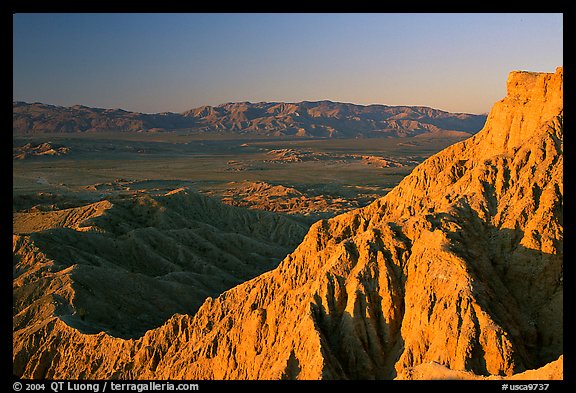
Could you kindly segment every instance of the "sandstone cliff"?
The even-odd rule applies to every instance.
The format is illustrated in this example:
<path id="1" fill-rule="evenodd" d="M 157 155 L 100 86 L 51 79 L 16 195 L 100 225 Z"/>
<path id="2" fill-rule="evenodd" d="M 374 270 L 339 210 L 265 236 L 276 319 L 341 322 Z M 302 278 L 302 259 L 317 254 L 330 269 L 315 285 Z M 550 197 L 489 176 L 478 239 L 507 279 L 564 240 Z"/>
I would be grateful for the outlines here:
<path id="1" fill-rule="evenodd" d="M 124 340 L 103 334 L 84 335 L 55 316 L 17 333 L 14 340 L 14 374 L 36 378 L 173 378 L 200 379 L 391 379 L 408 375 L 418 366 L 432 363 L 462 375 L 510 377 L 560 359 L 550 367 L 560 368 L 563 343 L 563 175 L 563 70 L 559 67 L 554 74 L 511 72 L 508 82 L 508 95 L 494 106 L 482 131 L 470 139 L 450 147 L 425 161 L 384 197 L 366 207 L 314 224 L 300 245 L 274 269 L 205 301 L 195 315 L 176 315 L 160 327 L 135 340 Z"/>

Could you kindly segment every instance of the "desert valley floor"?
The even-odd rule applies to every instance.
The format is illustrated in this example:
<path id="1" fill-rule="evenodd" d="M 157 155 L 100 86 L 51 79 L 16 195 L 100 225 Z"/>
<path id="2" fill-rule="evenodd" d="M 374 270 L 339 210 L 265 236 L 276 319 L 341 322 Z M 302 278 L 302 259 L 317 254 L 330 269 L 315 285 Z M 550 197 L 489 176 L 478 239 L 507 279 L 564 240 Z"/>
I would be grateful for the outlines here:
<path id="1" fill-rule="evenodd" d="M 364 205 L 384 195 L 425 158 L 458 141 L 464 137 L 439 137 L 360 139 L 302 139 L 252 138 L 238 139 L 180 135 L 172 133 L 144 134 L 117 134 L 31 136 L 14 138 L 13 184 L 14 210 L 19 211 L 34 207 L 69 207 L 117 195 L 161 194 L 177 188 L 184 187 L 215 197 L 226 204 L 273 211 L 291 215 L 310 223 L 321 217 L 325 218 Z"/>

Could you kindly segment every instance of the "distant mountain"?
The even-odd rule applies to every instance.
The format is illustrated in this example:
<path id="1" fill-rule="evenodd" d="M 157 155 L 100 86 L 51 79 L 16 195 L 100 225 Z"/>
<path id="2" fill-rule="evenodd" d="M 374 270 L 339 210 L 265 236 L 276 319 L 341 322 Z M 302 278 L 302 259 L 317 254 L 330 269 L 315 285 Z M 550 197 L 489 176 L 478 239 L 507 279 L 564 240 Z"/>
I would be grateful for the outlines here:
<path id="1" fill-rule="evenodd" d="M 63 107 L 37 103 L 13 102 L 13 134 L 59 133 L 94 132 L 112 131 L 117 132 L 165 131 L 169 129 L 177 129 L 185 127 L 191 127 L 190 121 L 186 119 L 181 115 L 172 113 L 146 114 L 125 111 L 120 109 L 106 109 L 94 108 L 78 105 L 70 107 Z"/>
<path id="2" fill-rule="evenodd" d="M 426 107 L 414 106 L 360 105 L 327 101 L 311 102 L 306 101 L 297 103 L 262 102 L 258 103 L 242 102 L 196 108 L 180 114 L 172 113 L 145 114 L 115 109 L 102 109 L 83 106 L 62 107 L 38 103 L 13 102 L 13 134 L 94 132 L 159 132 L 177 130 L 211 133 L 269 136 L 322 137 L 384 137 L 413 136 L 421 134 L 460 135 L 474 134 L 482 128 L 486 119 L 486 115 L 451 113 Z"/>

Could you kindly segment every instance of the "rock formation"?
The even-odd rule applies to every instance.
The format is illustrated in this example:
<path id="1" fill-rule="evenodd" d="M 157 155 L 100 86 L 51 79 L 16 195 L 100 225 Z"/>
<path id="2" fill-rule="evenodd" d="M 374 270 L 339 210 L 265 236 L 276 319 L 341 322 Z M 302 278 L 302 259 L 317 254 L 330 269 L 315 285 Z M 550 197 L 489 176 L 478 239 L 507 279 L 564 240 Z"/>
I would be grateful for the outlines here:
<path id="1" fill-rule="evenodd" d="M 180 114 L 174 113 L 143 114 L 114 109 L 89 108 L 85 106 L 61 107 L 38 103 L 30 104 L 22 102 L 13 102 L 13 133 L 18 134 L 90 132 L 112 131 L 117 132 L 159 132 L 173 130 L 208 133 L 230 133 L 236 135 L 249 135 L 312 137 L 352 137 L 411 136 L 423 134 L 467 136 L 476 132 L 482 127 L 486 119 L 485 115 L 452 113 L 425 107 L 373 105 L 367 106 L 327 101 L 286 103 L 267 102 L 255 103 L 244 102 L 224 104 L 215 107 L 207 106 L 194 109 Z"/>
<path id="2" fill-rule="evenodd" d="M 266 212 L 247 210 L 228 206 L 181 188 L 163 196 L 116 197 L 82 206 L 51 211 L 34 210 L 13 214 L 14 243 L 14 313 L 13 324 L 16 335 L 40 321 L 55 316 L 84 333 L 106 332 L 118 337 L 137 337 L 160 325 L 177 312 L 194 313 L 208 296 L 216 296 L 230 288 L 277 266 L 281 259 L 296 246 L 305 234 L 307 226 L 290 219 Z"/>
<path id="3" fill-rule="evenodd" d="M 560 356 L 558 359 L 539 368 L 534 370 L 530 370 L 513 375 L 509 377 L 503 376 L 480 376 L 467 371 L 452 370 L 436 362 L 423 363 L 411 368 L 406 369 L 395 379 L 408 380 L 500 380 L 508 379 L 511 380 L 526 380 L 530 381 L 547 380 L 563 380 L 563 356 Z"/>
<path id="4" fill-rule="evenodd" d="M 268 271 L 213 298 L 209 297 L 194 315 L 176 315 L 138 339 L 125 340 L 104 334 L 83 334 L 54 315 L 14 333 L 14 374 L 29 378 L 338 379 L 392 379 L 415 375 L 416 368 L 432 363 L 460 375 L 509 377 L 553 363 L 549 368 L 561 368 L 563 347 L 563 70 L 559 68 L 553 73 L 511 72 L 507 83 L 508 95 L 493 106 L 485 126 L 478 134 L 427 159 L 384 197 L 367 206 L 314 224 L 299 246 L 273 270 Z M 68 285 L 64 280 L 51 285 Z"/>
<path id="5" fill-rule="evenodd" d="M 321 218 L 327 218 L 355 208 L 369 197 L 356 193 L 356 199 L 346 199 L 340 196 L 334 196 L 327 194 L 312 195 L 292 187 L 287 187 L 279 184 L 275 185 L 260 181 L 229 182 L 224 192 L 211 191 L 210 195 L 220 196 L 222 202 L 229 205 L 261 210 L 272 211 L 277 213 L 286 214 L 311 224 Z"/>
<path id="6" fill-rule="evenodd" d="M 47 142 L 36 145 L 29 143 L 22 146 L 16 147 L 13 148 L 13 159 L 17 159 L 20 160 L 40 156 L 59 156 L 68 154 L 71 150 L 65 146 L 52 145 L 54 144 Z"/>

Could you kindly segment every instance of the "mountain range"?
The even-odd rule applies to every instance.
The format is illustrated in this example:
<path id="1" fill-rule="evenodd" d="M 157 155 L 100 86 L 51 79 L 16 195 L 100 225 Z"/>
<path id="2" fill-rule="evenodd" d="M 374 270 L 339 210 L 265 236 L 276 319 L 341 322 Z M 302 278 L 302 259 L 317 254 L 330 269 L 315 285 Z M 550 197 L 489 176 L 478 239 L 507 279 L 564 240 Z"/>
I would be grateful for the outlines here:
<path id="1" fill-rule="evenodd" d="M 481 129 L 486 119 L 485 115 L 451 113 L 426 107 L 414 106 L 360 105 L 327 101 L 310 102 L 306 101 L 297 103 L 262 102 L 258 103 L 243 102 L 201 107 L 181 113 L 168 112 L 153 114 L 130 112 L 119 109 L 102 109 L 83 106 L 62 107 L 38 103 L 13 102 L 13 134 L 96 132 L 160 132 L 173 131 L 207 133 L 228 133 L 240 135 L 311 137 L 333 138 L 340 137 L 366 137 L 411 136 L 423 134 L 467 136 Z"/>

